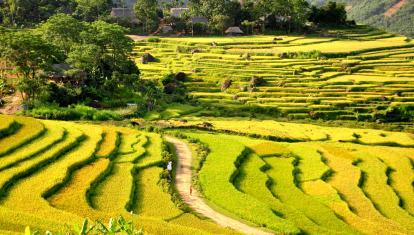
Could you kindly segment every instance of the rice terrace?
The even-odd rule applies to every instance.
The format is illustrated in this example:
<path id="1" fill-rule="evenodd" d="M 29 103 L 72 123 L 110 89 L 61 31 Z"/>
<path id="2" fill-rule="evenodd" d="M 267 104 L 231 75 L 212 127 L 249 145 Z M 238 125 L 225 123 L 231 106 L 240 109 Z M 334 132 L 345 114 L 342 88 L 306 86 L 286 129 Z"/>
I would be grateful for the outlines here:
<path id="1" fill-rule="evenodd" d="M 373 234 L 414 234 L 414 46 L 412 24 L 405 16 L 414 12 L 412 1 L 348 1 L 262 0 L 252 1 L 220 0 L 158 1 L 154 0 L 96 1 L 73 0 L 32 2 L 9 0 L 0 3 L 0 234 L 127 234 L 131 235 L 156 234 Z M 360 19 L 366 13 L 366 21 Z"/>

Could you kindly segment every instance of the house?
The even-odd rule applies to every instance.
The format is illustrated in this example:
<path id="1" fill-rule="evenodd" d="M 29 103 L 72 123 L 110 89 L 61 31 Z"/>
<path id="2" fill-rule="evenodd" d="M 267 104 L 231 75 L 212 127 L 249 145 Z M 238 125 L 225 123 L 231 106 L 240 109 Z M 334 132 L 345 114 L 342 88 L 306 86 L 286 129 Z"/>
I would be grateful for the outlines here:
<path id="1" fill-rule="evenodd" d="M 171 8 L 170 11 L 171 16 L 177 18 L 181 17 L 184 13 L 189 11 L 189 8 Z"/>
<path id="2" fill-rule="evenodd" d="M 192 20 L 192 24 L 208 24 L 208 22 L 209 22 L 207 18 L 202 16 L 194 16 L 196 17 L 192 17 L 191 22 Z"/>
<path id="3" fill-rule="evenodd" d="M 245 33 L 238 27 L 229 27 L 225 32 L 227 35 L 232 36 L 239 36 Z"/>
<path id="4" fill-rule="evenodd" d="M 133 9 L 136 2 L 136 0 L 113 0 L 113 5 L 117 8 L 126 8 Z"/>
<path id="5" fill-rule="evenodd" d="M 134 10 L 130 8 L 112 8 L 111 13 L 110 12 L 111 17 L 115 18 L 124 19 L 128 19 L 132 21 L 134 23 L 139 23 L 138 19 L 136 18 Z"/>

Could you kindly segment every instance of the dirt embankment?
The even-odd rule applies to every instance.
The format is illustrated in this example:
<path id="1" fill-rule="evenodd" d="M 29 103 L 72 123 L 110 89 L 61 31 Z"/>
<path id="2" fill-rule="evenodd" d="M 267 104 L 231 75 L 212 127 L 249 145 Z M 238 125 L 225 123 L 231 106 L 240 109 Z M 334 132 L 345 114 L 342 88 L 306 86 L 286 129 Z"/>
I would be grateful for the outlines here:
<path id="1" fill-rule="evenodd" d="M 384 14 L 385 17 L 390 17 L 398 12 L 398 10 L 399 10 L 409 1 L 407 0 L 401 0 L 398 2 L 386 11 Z"/>

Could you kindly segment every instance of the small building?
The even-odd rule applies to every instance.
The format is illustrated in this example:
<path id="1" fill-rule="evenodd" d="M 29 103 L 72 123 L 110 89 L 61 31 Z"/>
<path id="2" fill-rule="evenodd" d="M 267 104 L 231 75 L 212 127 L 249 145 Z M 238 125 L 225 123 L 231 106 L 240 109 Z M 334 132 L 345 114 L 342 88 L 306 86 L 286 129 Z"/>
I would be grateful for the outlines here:
<path id="1" fill-rule="evenodd" d="M 112 3 L 113 1 L 113 6 L 121 8 L 126 8 L 133 9 L 135 4 L 136 4 L 136 0 L 113 0 Z"/>
<path id="2" fill-rule="evenodd" d="M 208 24 L 208 22 L 209 22 L 207 18 L 202 16 L 196 16 L 191 18 L 192 24 Z"/>
<path id="3" fill-rule="evenodd" d="M 170 11 L 171 16 L 176 18 L 180 18 L 184 13 L 189 11 L 189 8 L 171 8 Z"/>
<path id="4" fill-rule="evenodd" d="M 238 27 L 229 27 L 225 32 L 227 35 L 232 36 L 239 36 L 244 34 L 244 32 Z"/>
<path id="5" fill-rule="evenodd" d="M 112 8 L 111 13 L 111 17 L 121 19 L 131 20 L 131 22 L 135 23 L 139 23 L 138 19 L 136 18 L 134 10 L 130 8 Z"/>

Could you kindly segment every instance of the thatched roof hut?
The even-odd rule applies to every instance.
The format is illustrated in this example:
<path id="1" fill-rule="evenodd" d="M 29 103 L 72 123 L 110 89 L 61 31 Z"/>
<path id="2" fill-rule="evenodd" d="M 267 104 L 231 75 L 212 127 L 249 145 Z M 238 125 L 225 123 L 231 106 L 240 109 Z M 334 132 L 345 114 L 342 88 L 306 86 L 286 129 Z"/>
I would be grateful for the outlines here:
<path id="1" fill-rule="evenodd" d="M 244 32 L 238 27 L 230 27 L 224 32 L 228 35 L 235 36 L 244 34 Z"/>

